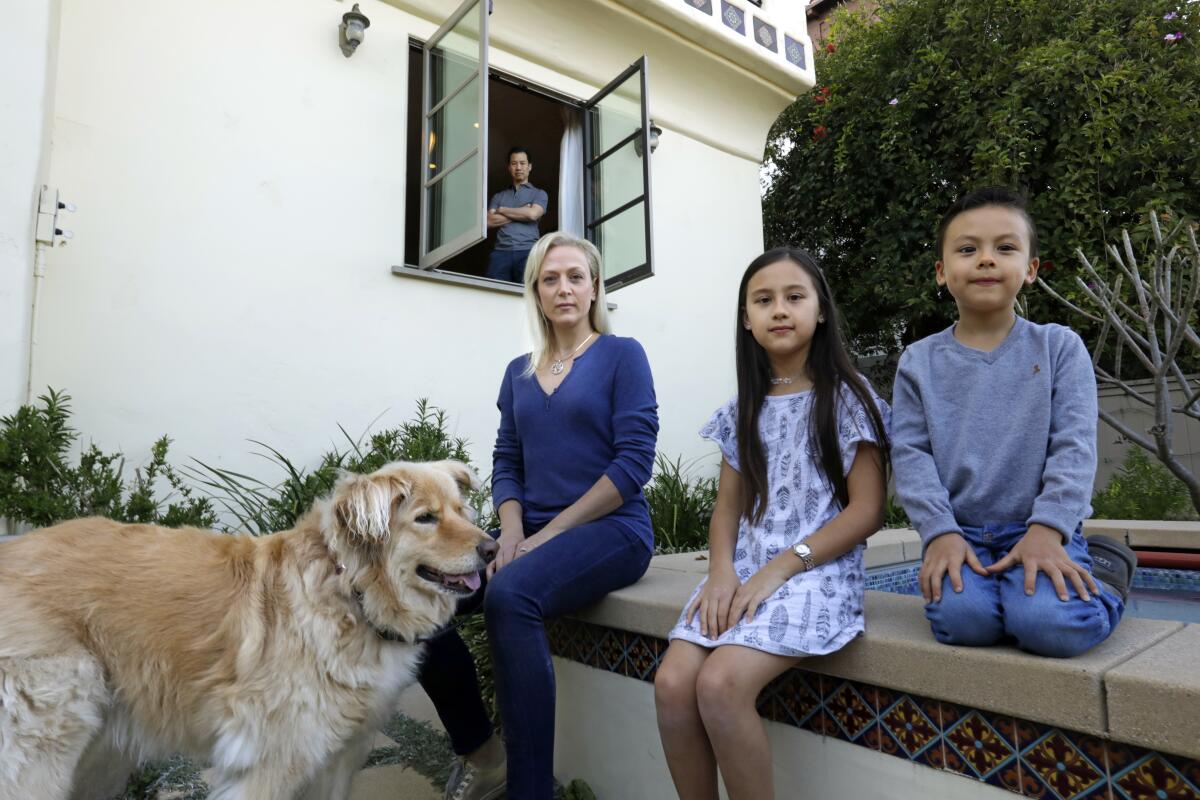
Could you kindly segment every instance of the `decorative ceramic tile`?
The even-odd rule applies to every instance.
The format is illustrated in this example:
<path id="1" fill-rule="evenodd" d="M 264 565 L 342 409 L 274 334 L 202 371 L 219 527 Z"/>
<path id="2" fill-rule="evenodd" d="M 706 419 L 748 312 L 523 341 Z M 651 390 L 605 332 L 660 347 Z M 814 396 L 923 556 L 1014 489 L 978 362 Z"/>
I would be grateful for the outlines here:
<path id="1" fill-rule="evenodd" d="M 1129 745 L 1109 742 L 1106 746 L 1110 778 L 1114 800 L 1200 800 L 1200 762 L 1182 757 L 1164 754 Z"/>
<path id="2" fill-rule="evenodd" d="M 746 31 L 745 24 L 745 11 L 727 0 L 721 0 L 722 12 L 722 20 L 725 25 L 738 33 L 744 35 Z"/>
<path id="3" fill-rule="evenodd" d="M 941 706 L 943 730 L 945 769 L 1014 792 L 1020 792 L 1021 778 L 1014 722 L 1011 717 L 992 714 L 942 701 Z"/>
<path id="4" fill-rule="evenodd" d="M 603 669 L 599 655 L 600 634 L 606 629 L 582 622 L 577 630 L 577 634 L 573 642 L 574 659 L 588 666 Z"/>
<path id="5" fill-rule="evenodd" d="M 1020 720 L 1016 723 L 1021 765 L 1022 789 L 1025 796 L 1054 798 L 1060 800 L 1075 798 L 1104 787 L 1106 780 L 1105 749 L 1102 741 L 1094 737 Z"/>
<path id="6" fill-rule="evenodd" d="M 551 654 L 570 659 L 571 643 L 575 635 L 575 626 L 567 620 L 559 619 L 549 620 L 546 626 L 547 636 Z"/>
<path id="7" fill-rule="evenodd" d="M 713 11 L 712 0 L 685 0 L 686 4 L 698 10 L 711 15 Z"/>
<path id="8" fill-rule="evenodd" d="M 941 739 L 936 701 L 931 707 L 928 700 L 912 695 L 902 694 L 894 695 L 884 690 L 879 692 L 879 717 L 881 725 L 881 752 L 924 763 L 934 756 L 939 762 L 943 759 L 941 753 L 929 753 L 929 749 L 941 750 Z"/>
<path id="9" fill-rule="evenodd" d="M 790 36 L 784 33 L 784 54 L 792 64 L 804 69 L 804 42 L 799 42 Z"/>
<path id="10" fill-rule="evenodd" d="M 879 719 L 875 706 L 875 687 L 848 681 L 828 680 L 833 689 L 823 698 L 823 706 L 834 724 L 824 732 L 828 735 L 857 744 Z"/>
<path id="11" fill-rule="evenodd" d="M 646 681 L 652 681 L 663 652 L 657 644 L 662 640 L 642 635 L 631 634 L 631 640 L 628 645 L 627 654 L 627 676 Z"/>
<path id="12" fill-rule="evenodd" d="M 778 35 L 775 27 L 755 16 L 753 20 L 754 39 L 761 46 L 772 52 L 778 52 Z"/>
<path id="13" fill-rule="evenodd" d="M 802 69 L 806 68 L 806 55 L 804 43 L 797 40 L 789 35 L 785 34 L 784 40 L 785 44 L 784 52 L 788 61 L 794 65 Z"/>
<path id="14" fill-rule="evenodd" d="M 769 684 L 760 699 L 760 708 L 764 708 L 769 719 L 821 734 L 825 732 L 821 712 L 820 675 L 803 670 L 791 669 Z"/>
<path id="15" fill-rule="evenodd" d="M 604 670 L 617 673 L 622 673 L 625 659 L 624 632 L 613 630 L 605 630 L 601 634 L 596 653 L 596 666 Z"/>

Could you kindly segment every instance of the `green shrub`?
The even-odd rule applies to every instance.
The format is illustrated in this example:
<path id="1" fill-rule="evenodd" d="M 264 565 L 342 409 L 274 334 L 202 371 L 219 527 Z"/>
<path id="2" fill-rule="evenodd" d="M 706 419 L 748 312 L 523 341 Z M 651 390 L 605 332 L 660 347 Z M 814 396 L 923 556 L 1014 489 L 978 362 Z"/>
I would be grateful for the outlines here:
<path id="1" fill-rule="evenodd" d="M 660 453 L 656 458 L 656 470 L 644 491 L 649 508 L 657 553 L 671 553 L 708 549 L 708 530 L 717 492 L 717 478 L 696 478 L 691 476 L 691 463 L 685 465 L 680 457 L 672 460 Z"/>
<path id="2" fill-rule="evenodd" d="M 283 478 L 275 483 L 237 472 L 212 466 L 199 461 L 200 469 L 190 470 L 221 507 L 236 519 L 242 530 L 257 535 L 288 529 L 320 498 L 331 491 L 341 471 L 369 473 L 392 461 L 420 461 L 454 459 L 470 464 L 466 440 L 451 436 L 447 428 L 447 413 L 420 398 L 413 419 L 398 426 L 372 434 L 365 440 L 352 438 L 340 424 L 339 430 L 348 443 L 346 449 L 332 449 L 321 455 L 317 467 L 308 472 L 272 446 L 258 441 L 252 442 L 267 451 L 260 455 L 283 471 Z M 481 490 L 471 498 L 482 526 L 489 522 L 490 493 Z"/>
<path id="3" fill-rule="evenodd" d="M 1093 517 L 1103 519 L 1165 520 L 1196 519 L 1187 487 L 1141 447 L 1131 446 L 1120 470 L 1112 476 L 1107 486 L 1092 497 Z"/>
<path id="4" fill-rule="evenodd" d="M 211 501 L 203 497 L 193 497 L 193 490 L 167 461 L 170 439 L 164 436 L 153 444 L 150 462 L 136 469 L 128 482 L 123 477 L 125 461 L 120 452 L 106 454 L 93 443 L 82 450 L 77 466 L 70 463 L 70 452 L 80 435 L 69 424 L 71 411 L 68 394 L 51 389 L 39 398 L 40 405 L 22 405 L 14 414 L 0 418 L 0 515 L 12 525 L 22 522 L 41 527 L 72 518 L 97 515 L 128 522 L 210 527 L 217 521 Z M 171 491 L 161 498 L 158 493 L 164 480 Z"/>
<path id="5" fill-rule="evenodd" d="M 885 504 L 884 513 L 883 529 L 896 529 L 911 528 L 912 526 L 907 514 L 894 495 L 889 495 L 886 500 Z"/>

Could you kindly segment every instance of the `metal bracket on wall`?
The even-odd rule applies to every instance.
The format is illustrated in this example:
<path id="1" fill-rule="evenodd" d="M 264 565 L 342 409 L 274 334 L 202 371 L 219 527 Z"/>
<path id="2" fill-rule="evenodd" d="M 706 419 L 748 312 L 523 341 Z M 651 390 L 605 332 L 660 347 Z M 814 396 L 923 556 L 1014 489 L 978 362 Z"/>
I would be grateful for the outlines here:
<path id="1" fill-rule="evenodd" d="M 75 204 L 63 202 L 57 189 L 43 185 L 40 194 L 35 238 L 38 243 L 54 246 L 61 240 L 68 240 L 73 238 L 73 232 L 60 227 L 59 218 L 60 212 L 76 212 Z"/>

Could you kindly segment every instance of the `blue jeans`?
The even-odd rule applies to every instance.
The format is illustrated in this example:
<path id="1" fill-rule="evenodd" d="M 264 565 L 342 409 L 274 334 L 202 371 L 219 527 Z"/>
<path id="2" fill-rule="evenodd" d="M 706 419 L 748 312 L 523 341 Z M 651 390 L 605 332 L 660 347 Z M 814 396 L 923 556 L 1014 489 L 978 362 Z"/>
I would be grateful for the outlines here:
<path id="1" fill-rule="evenodd" d="M 526 260 L 531 249 L 523 250 L 493 250 L 489 255 L 486 277 L 514 283 L 523 284 Z"/>
<path id="2" fill-rule="evenodd" d="M 1039 655 L 1066 658 L 1083 653 L 1108 637 L 1115 628 L 1124 610 L 1124 602 L 1101 584 L 1101 593 L 1092 593 L 1089 601 L 1082 600 L 1070 581 L 1065 581 L 1069 600 L 1060 600 L 1049 577 L 1039 571 L 1033 596 L 1025 595 L 1024 569 L 1019 565 L 997 575 L 985 577 L 979 575 L 964 564 L 962 569 L 963 591 L 956 594 L 947 575 L 943 580 L 941 601 L 926 603 L 925 612 L 937 641 L 947 644 L 985 646 L 997 643 L 1007 635 L 1022 649 Z M 965 527 L 962 534 L 985 568 L 1003 558 L 1020 540 L 1027 530 L 1025 523 L 1006 523 L 978 528 Z M 1064 547 L 1072 560 L 1091 571 L 1092 560 L 1081 532 L 1078 528 Z"/>
<path id="3" fill-rule="evenodd" d="M 518 800 L 551 800 L 553 792 L 553 765 L 555 685 L 544 619 L 570 613 L 600 601 L 607 593 L 636 582 L 646 572 L 651 554 L 643 540 L 621 522 L 603 518 L 569 530 L 504 567 L 480 591 L 460 605 L 459 614 L 477 609 L 481 594 L 508 757 L 508 797 Z M 481 700 L 473 660 L 456 630 L 449 628 L 431 640 L 418 678 L 435 706 L 457 754 L 464 755 L 474 751 L 489 739 L 493 728 Z"/>

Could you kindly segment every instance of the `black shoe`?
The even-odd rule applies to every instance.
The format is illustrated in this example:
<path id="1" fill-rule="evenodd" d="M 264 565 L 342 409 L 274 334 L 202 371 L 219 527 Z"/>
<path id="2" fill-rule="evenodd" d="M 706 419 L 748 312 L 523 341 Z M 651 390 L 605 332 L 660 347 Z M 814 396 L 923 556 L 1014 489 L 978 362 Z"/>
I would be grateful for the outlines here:
<path id="1" fill-rule="evenodd" d="M 1093 562 L 1092 568 L 1093 576 L 1099 581 L 1107 585 L 1115 593 L 1119 595 L 1123 602 L 1127 600 L 1137 563 L 1136 554 L 1122 542 L 1107 536 L 1095 535 L 1087 539 L 1088 550 Z"/>

